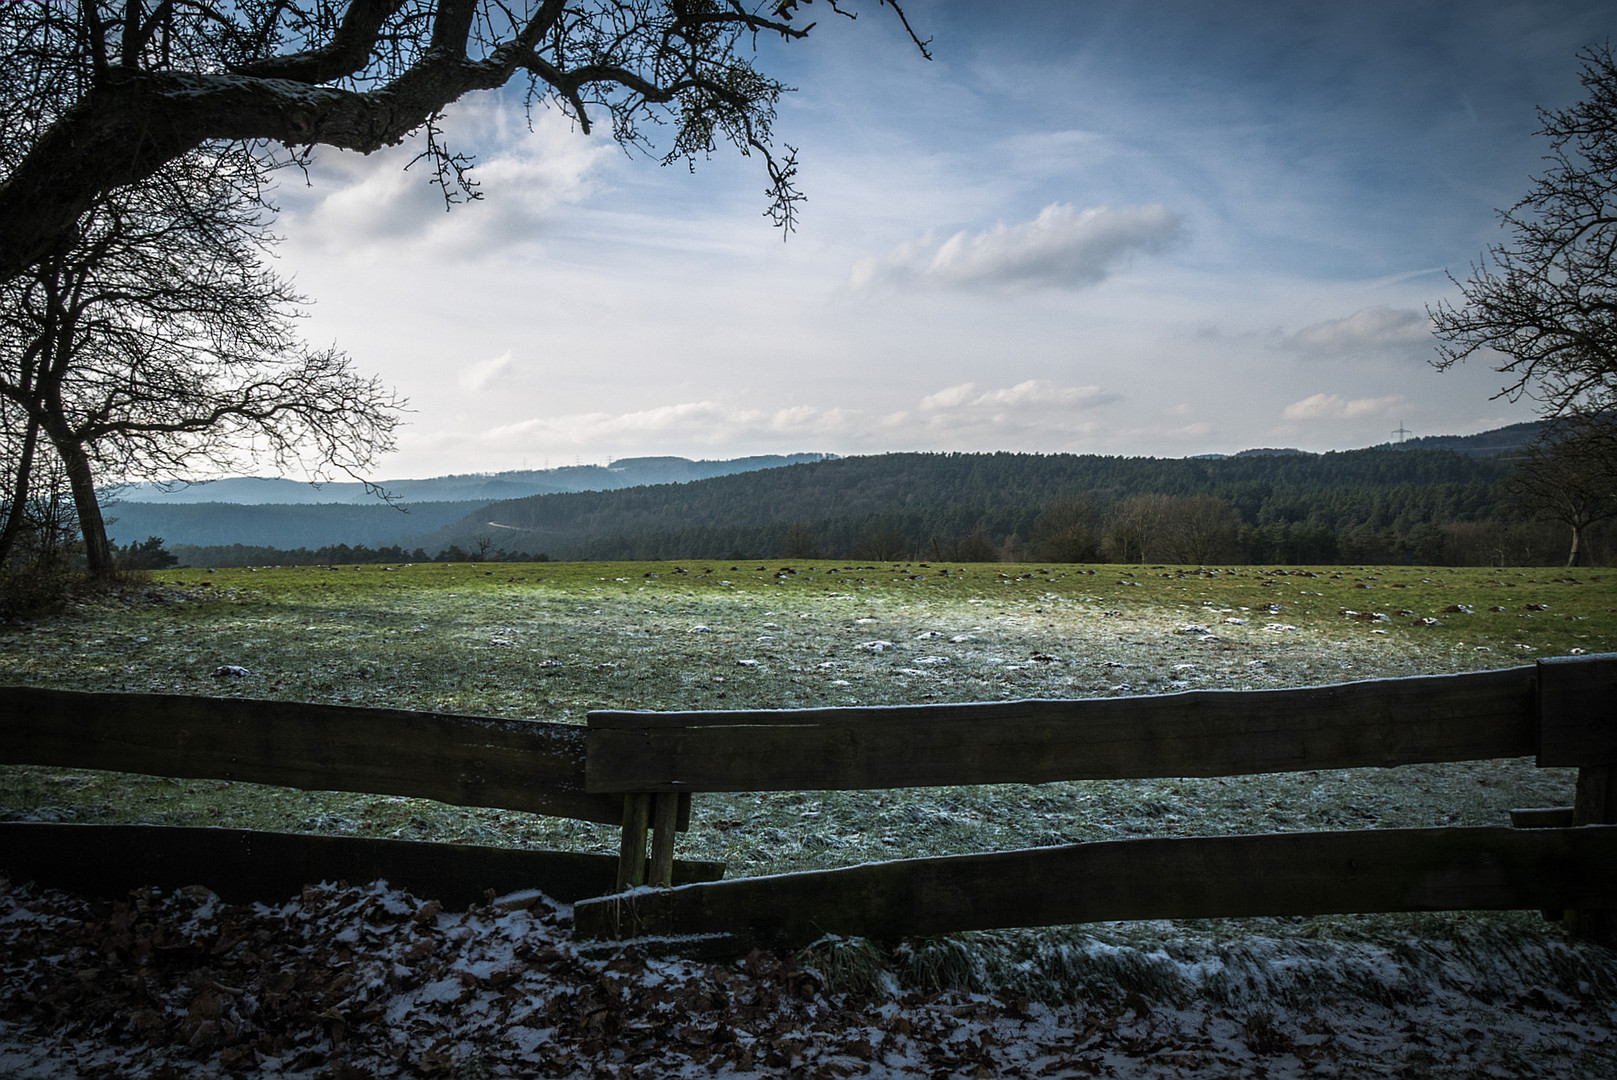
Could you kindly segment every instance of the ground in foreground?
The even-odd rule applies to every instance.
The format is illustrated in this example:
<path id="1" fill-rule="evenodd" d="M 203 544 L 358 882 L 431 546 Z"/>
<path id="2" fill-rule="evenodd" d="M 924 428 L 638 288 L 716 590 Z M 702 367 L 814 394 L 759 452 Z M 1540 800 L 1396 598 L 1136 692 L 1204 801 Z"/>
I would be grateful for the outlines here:
<path id="1" fill-rule="evenodd" d="M 1516 916 L 1431 916 L 1398 951 L 1354 935 L 1351 920 L 1252 924 L 1224 939 L 1204 932 L 1182 946 L 1169 923 L 1157 948 L 1111 944 L 1103 926 L 1047 940 L 1016 972 L 987 972 L 968 942 L 911 943 L 878 960 L 865 942 L 827 941 L 793 957 L 761 953 L 722 963 L 581 950 L 569 937 L 570 909 L 533 893 L 510 895 L 456 914 L 380 884 L 311 886 L 280 905 L 227 905 L 202 888 L 139 892 L 120 902 L 93 901 L 0 880 L 0 1074 L 21 1078 L 175 1078 L 242 1074 L 346 1080 L 363 1077 L 893 1076 L 898 1077 L 1608 1077 L 1617 1074 L 1617 956 Z"/>

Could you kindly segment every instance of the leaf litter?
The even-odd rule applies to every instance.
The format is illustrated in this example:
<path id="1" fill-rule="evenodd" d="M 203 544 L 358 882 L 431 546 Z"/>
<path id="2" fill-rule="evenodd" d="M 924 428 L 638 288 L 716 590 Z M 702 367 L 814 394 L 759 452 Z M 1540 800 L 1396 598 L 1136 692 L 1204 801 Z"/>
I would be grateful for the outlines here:
<path id="1" fill-rule="evenodd" d="M 531 891 L 495 897 L 456 913 L 385 885 L 320 884 L 277 904 L 228 904 L 201 887 L 136 890 L 119 902 L 96 901 L 0 879 L 0 1073 L 11 1077 L 180 1078 L 238 1075 L 355 1080 L 366 1077 L 854 1077 L 1248 1076 L 1293 1077 L 1443 1076 L 1592 1078 L 1617 1072 L 1613 1009 L 1617 956 L 1537 929 L 1516 933 L 1482 925 L 1396 954 L 1374 941 L 1303 943 L 1247 932 L 1218 943 L 1175 944 L 1175 924 L 1155 924 L 1163 939 L 1154 949 L 1109 940 L 1106 926 L 1041 938 L 1037 949 L 1005 948 L 1004 934 L 907 943 L 890 952 L 856 939 L 827 939 L 795 955 L 757 951 L 733 960 L 674 959 L 571 939 L 571 908 Z"/>

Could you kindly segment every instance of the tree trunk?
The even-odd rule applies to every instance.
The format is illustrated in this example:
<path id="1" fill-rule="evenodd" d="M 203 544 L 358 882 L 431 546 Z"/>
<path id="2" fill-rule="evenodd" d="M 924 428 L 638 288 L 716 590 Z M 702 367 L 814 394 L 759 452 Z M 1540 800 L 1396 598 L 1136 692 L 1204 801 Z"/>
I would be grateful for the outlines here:
<path id="1" fill-rule="evenodd" d="M 113 555 L 98 501 L 89 457 L 82 443 L 70 438 L 58 438 L 53 434 L 52 439 L 61 455 L 72 493 L 84 543 L 87 569 L 91 576 L 101 578 L 111 577 L 114 569 Z"/>
<path id="2" fill-rule="evenodd" d="M 1583 565 L 1583 552 L 1581 540 L 1582 526 L 1576 522 L 1571 524 L 1572 534 L 1569 555 L 1565 566 L 1569 568 Z"/>
<path id="3" fill-rule="evenodd" d="M 0 567 L 4 567 L 8 561 L 26 516 L 26 504 L 30 484 L 32 467 L 38 440 L 39 424 L 36 418 L 30 417 L 27 425 L 19 458 L 15 466 L 16 472 L 9 509 L 3 529 L 0 533 Z"/>

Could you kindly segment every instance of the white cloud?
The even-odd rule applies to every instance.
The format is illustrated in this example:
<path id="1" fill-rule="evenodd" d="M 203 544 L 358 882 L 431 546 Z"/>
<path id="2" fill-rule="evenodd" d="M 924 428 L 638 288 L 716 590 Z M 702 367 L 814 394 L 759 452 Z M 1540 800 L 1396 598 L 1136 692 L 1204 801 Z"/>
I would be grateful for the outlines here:
<path id="1" fill-rule="evenodd" d="M 970 382 L 943 389 L 922 399 L 920 407 L 923 411 L 968 410 L 979 413 L 1000 414 L 1013 411 L 1089 409 L 1122 400 L 1121 395 L 1093 386 L 1062 386 L 1043 380 L 1028 380 L 1011 387 L 983 391 L 974 383 Z"/>
<path id="2" fill-rule="evenodd" d="M 848 284 L 856 291 L 878 283 L 917 284 L 970 290 L 1034 287 L 1077 289 L 1097 284 L 1136 253 L 1160 251 L 1180 237 L 1181 219 L 1161 204 L 1114 210 L 1101 206 L 1076 212 L 1070 204 L 1051 203 L 1031 221 L 1016 225 L 1000 224 L 978 233 L 959 232 L 938 244 L 928 241 L 901 244 L 883 259 L 867 258 L 854 265 Z"/>
<path id="3" fill-rule="evenodd" d="M 1412 345 L 1428 345 L 1431 341 L 1431 330 L 1426 314 L 1417 310 L 1377 306 L 1361 310 L 1346 318 L 1324 321 L 1305 327 L 1285 339 L 1285 344 L 1306 352 L 1334 355 L 1349 352 L 1406 347 Z"/>
<path id="4" fill-rule="evenodd" d="M 500 355 L 468 365 L 458 378 L 458 382 L 461 388 L 470 392 L 481 392 L 513 370 L 514 361 L 512 352 L 508 350 Z"/>
<path id="5" fill-rule="evenodd" d="M 633 453 L 672 452 L 668 448 L 732 448 L 812 450 L 823 449 L 871 450 L 918 447 L 951 448 L 962 438 L 978 449 L 997 448 L 1024 437 L 1051 444 L 1098 428 L 1084 413 L 1122 399 L 1120 395 L 1092 386 L 1065 386 L 1031 379 L 1011 387 L 983 389 L 970 382 L 925 396 L 916 408 L 882 413 L 856 408 L 802 404 L 763 409 L 717 400 L 692 401 L 621 413 L 591 412 L 531 418 L 490 428 L 475 436 L 440 436 L 442 445 L 471 443 L 486 453 L 539 455 L 605 448 L 617 456 Z"/>
<path id="6" fill-rule="evenodd" d="M 1284 419 L 1293 421 L 1331 419 L 1345 419 L 1381 416 L 1391 416 L 1395 410 L 1408 405 L 1405 396 L 1397 395 L 1374 398 L 1345 399 L 1335 394 L 1318 393 L 1286 406 L 1283 412 Z"/>
<path id="7" fill-rule="evenodd" d="M 416 249 L 425 244 L 438 254 L 481 255 L 537 239 L 560 208 L 583 201 L 595 190 L 594 176 L 615 147 L 609 139 L 583 137 L 557 112 L 537 114 L 530 133 L 519 107 L 492 95 L 475 95 L 451 106 L 446 124 L 452 140 L 450 150 L 463 145 L 482 149 L 470 174 L 485 198 L 447 210 L 441 190 L 431 182 L 431 162 L 424 160 L 410 164 L 425 144 L 417 138 L 370 155 L 326 150 L 316 158 L 310 187 L 285 188 L 278 194 L 295 241 L 330 255 L 405 243 Z"/>

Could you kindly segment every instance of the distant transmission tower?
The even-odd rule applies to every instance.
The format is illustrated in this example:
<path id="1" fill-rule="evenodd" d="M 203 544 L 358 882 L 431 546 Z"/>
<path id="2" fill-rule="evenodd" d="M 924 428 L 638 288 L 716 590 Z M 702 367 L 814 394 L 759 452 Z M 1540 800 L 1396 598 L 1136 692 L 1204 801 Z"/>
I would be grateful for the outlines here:
<path id="1" fill-rule="evenodd" d="M 1391 433 L 1398 437 L 1398 442 L 1403 443 L 1412 432 L 1405 428 L 1401 420 L 1400 427 Z"/>

